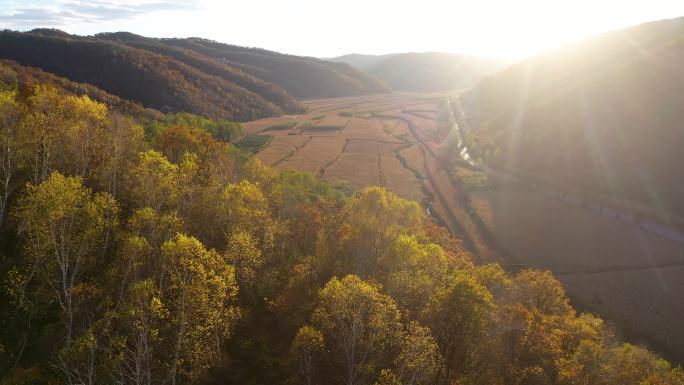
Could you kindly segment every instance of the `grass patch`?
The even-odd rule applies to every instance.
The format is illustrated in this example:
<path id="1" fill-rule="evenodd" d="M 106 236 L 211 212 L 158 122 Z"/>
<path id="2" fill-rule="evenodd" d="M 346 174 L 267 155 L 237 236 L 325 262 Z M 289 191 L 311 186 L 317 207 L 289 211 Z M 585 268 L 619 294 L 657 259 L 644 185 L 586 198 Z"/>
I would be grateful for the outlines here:
<path id="1" fill-rule="evenodd" d="M 270 141 L 273 137 L 266 135 L 247 135 L 234 144 L 239 149 L 243 151 L 255 154 L 267 146 Z"/>
<path id="2" fill-rule="evenodd" d="M 343 111 L 338 114 L 338 115 L 344 117 L 354 117 L 356 115 L 355 112 L 347 111 Z"/>
<path id="3" fill-rule="evenodd" d="M 297 122 L 293 121 L 286 121 L 288 122 L 280 123 L 268 127 L 263 131 L 276 131 L 287 130 L 292 128 L 297 125 Z"/>
<path id="4" fill-rule="evenodd" d="M 483 172 L 477 171 L 472 171 L 464 172 L 461 168 L 461 172 L 453 171 L 451 172 L 451 176 L 462 183 L 466 191 L 489 190 L 493 189 L 492 182 L 487 174 Z"/>
<path id="5" fill-rule="evenodd" d="M 322 120 L 327 116 L 325 115 L 318 115 L 313 117 L 312 116 L 311 120 L 318 121 Z"/>
<path id="6" fill-rule="evenodd" d="M 329 125 L 318 125 L 316 126 L 306 127 L 301 131 L 309 131 L 324 132 L 340 131 L 342 128 L 341 126 Z"/>

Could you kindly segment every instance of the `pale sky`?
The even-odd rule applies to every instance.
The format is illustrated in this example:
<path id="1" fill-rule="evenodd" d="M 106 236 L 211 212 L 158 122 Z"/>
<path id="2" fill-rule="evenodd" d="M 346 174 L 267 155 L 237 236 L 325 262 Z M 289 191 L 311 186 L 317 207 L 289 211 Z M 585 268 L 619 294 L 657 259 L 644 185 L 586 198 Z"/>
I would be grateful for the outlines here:
<path id="1" fill-rule="evenodd" d="M 397 52 L 442 51 L 517 60 L 554 46 L 598 33 L 659 19 L 684 16 L 684 0 L 450 0 L 347 0 L 343 1 L 321 0 L 185 0 L 0 0 L 0 29 L 26 30 L 41 27 L 59 28 L 70 33 L 89 35 L 100 32 L 127 31 L 151 37 L 184 37 L 197 36 L 237 45 L 259 47 L 281 52 L 307 56 L 330 57 L 351 53 L 379 54 Z"/>

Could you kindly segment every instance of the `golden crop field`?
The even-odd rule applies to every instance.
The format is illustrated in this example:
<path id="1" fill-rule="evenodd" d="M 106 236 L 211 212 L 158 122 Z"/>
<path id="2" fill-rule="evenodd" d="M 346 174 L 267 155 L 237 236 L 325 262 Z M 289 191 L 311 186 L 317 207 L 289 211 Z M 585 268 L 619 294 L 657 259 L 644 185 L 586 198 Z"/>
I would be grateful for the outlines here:
<path id="1" fill-rule="evenodd" d="M 357 188 L 362 188 L 369 185 L 380 185 L 379 170 L 379 158 L 377 154 L 363 153 L 351 153 L 345 152 L 340 155 L 339 159 L 327 168 L 323 176 L 327 179 L 333 181 L 348 181 Z"/>
<path id="2" fill-rule="evenodd" d="M 394 192 L 402 198 L 408 199 L 420 202 L 422 199 L 422 194 L 419 183 L 415 178 L 412 172 L 402 166 L 399 160 L 396 156 L 388 155 L 383 155 L 380 160 L 381 168 L 381 172 L 384 178 L 385 185 L 389 190 Z"/>
<path id="3" fill-rule="evenodd" d="M 315 100 L 304 102 L 308 109 L 307 113 L 302 115 L 271 118 L 245 124 L 245 132 L 273 136 L 273 140 L 257 156 L 265 162 L 278 168 L 312 172 L 330 180 L 347 181 L 358 190 L 369 185 L 381 185 L 401 196 L 420 202 L 453 233 L 464 240 L 487 260 L 493 259 L 492 251 L 486 246 L 481 234 L 459 202 L 461 196 L 457 187 L 453 185 L 446 169 L 442 169 L 436 156 L 446 136 L 437 117 L 438 104 L 443 95 L 388 94 L 334 99 Z"/>
<path id="4" fill-rule="evenodd" d="M 309 139 L 305 145 L 285 160 L 278 164 L 277 167 L 283 169 L 289 169 L 312 172 L 318 174 L 330 163 L 334 161 L 341 153 L 344 146 L 345 142 L 339 138 L 335 137 L 316 136 Z"/>
<path id="5" fill-rule="evenodd" d="M 268 146 L 257 154 L 256 157 L 261 160 L 265 164 L 271 166 L 285 159 L 289 155 L 293 154 L 309 140 L 308 137 L 300 135 L 289 135 L 285 136 L 274 136 Z"/>

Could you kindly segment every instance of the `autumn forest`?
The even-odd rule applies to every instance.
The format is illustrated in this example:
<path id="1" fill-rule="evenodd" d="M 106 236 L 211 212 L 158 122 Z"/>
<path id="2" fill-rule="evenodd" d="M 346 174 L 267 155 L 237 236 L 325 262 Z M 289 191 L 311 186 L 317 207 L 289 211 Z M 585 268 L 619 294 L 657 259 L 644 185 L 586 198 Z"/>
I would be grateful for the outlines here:
<path id="1" fill-rule="evenodd" d="M 143 124 L 86 96 L 73 96 L 51 86 L 34 85 L 1 91 L 0 101 L 2 268 L 0 347 L 0 384 L 380 384 L 682 384 L 684 373 L 647 350 L 620 341 L 613 328 L 594 315 L 575 312 L 558 281 L 547 271 L 523 270 L 511 275 L 495 264 L 474 264 L 471 254 L 443 228 L 435 224 L 418 205 L 376 186 L 353 192 L 347 185 L 325 182 L 308 173 L 272 170 L 228 143 L 228 139 L 189 119 Z"/>

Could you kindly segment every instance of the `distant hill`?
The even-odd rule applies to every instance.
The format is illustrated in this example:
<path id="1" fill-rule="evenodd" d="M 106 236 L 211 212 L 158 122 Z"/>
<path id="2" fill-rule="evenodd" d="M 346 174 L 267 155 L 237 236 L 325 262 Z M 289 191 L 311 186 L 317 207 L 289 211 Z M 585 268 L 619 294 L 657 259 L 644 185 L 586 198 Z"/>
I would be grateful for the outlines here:
<path id="1" fill-rule="evenodd" d="M 363 71 L 367 71 L 375 65 L 382 61 L 397 55 L 397 54 L 376 55 L 356 54 L 349 54 L 329 59 L 326 59 L 330 61 L 346 63 L 354 67 Z"/>
<path id="2" fill-rule="evenodd" d="M 461 89 L 473 86 L 485 76 L 504 68 L 505 62 L 491 59 L 444 53 L 429 52 L 427 53 L 408 53 L 381 55 L 377 56 L 373 55 L 352 54 L 330 59 L 331 61 L 347 63 L 383 81 L 395 90 L 400 91 L 436 91 Z"/>
<path id="3" fill-rule="evenodd" d="M 72 35 L 56 30 L 41 29 L 27 32 L 0 31 L 0 59 L 13 60 L 22 65 L 35 67 L 79 83 L 91 84 L 113 95 L 164 112 L 184 111 L 209 117 L 243 121 L 303 111 L 303 106 L 294 98 L 337 97 L 383 92 L 390 90 L 380 82 L 345 64 L 329 63 L 318 59 L 297 57 L 258 49 L 231 46 L 201 39 L 153 39 L 126 33 L 111 33 L 88 37 Z"/>
<path id="4" fill-rule="evenodd" d="M 278 85 L 260 79 L 225 63 L 192 50 L 164 43 L 168 40 L 149 38 L 125 32 L 107 33 L 95 35 L 100 39 L 117 42 L 172 58 L 197 69 L 207 74 L 219 77 L 236 85 L 259 95 L 268 101 L 282 108 L 284 112 L 298 112 L 302 110 L 302 105 Z"/>
<path id="5" fill-rule="evenodd" d="M 481 157 L 497 167 L 526 174 L 557 185 L 639 202 L 663 213 L 675 213 L 684 217 L 684 150 L 684 17 L 650 23 L 598 36 L 542 54 L 487 78 L 461 99 Z"/>
<path id="6" fill-rule="evenodd" d="M 306 99 L 322 97 L 336 97 L 388 92 L 391 90 L 385 84 L 345 63 L 334 63 L 319 59 L 282 54 L 266 50 L 229 45 L 201 38 L 190 38 L 188 39 L 163 39 L 165 44 L 186 48 L 236 67 L 252 75 L 279 85 L 297 98 Z"/>

